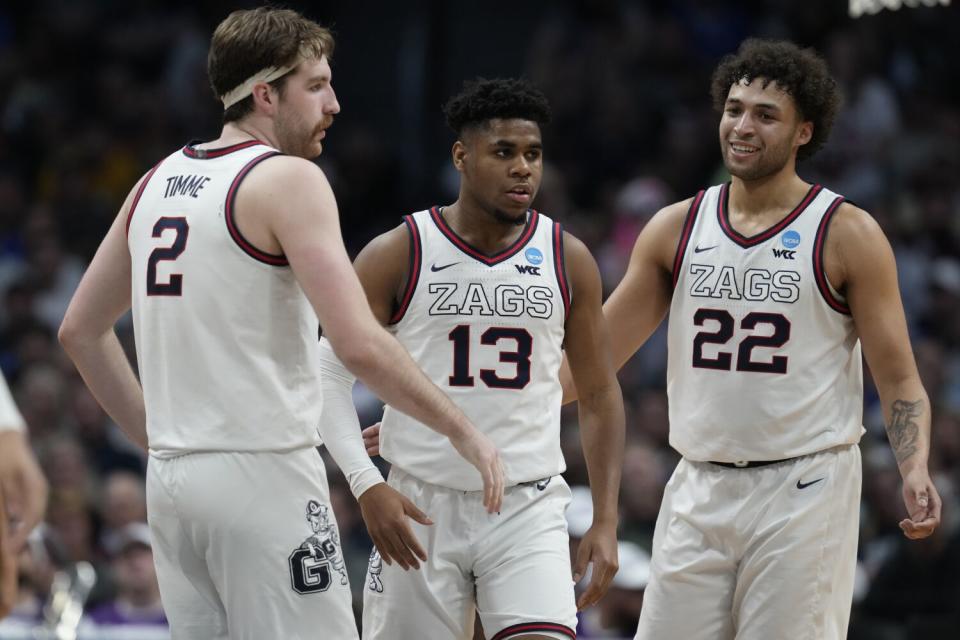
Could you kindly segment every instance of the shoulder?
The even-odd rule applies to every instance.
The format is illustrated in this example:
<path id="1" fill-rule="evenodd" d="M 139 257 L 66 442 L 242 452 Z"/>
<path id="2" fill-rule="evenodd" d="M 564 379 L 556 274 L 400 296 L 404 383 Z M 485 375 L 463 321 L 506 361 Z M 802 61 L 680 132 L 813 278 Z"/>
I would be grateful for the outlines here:
<path id="1" fill-rule="evenodd" d="M 684 226 L 693 205 L 699 198 L 695 196 L 666 206 L 653 215 L 636 240 L 631 258 L 631 262 L 639 261 L 656 263 L 666 270 L 672 272 L 673 264 L 683 233 Z"/>
<path id="2" fill-rule="evenodd" d="M 410 231 L 405 223 L 401 223 L 389 231 L 380 234 L 371 240 L 359 253 L 355 262 L 358 266 L 362 263 L 375 263 L 381 261 L 386 261 L 391 264 L 400 260 L 405 264 L 409 253 Z"/>
<path id="3" fill-rule="evenodd" d="M 320 168 L 312 162 L 301 158 L 278 153 L 274 155 L 270 155 L 258 163 L 250 172 L 248 180 L 273 183 L 283 187 L 306 188 L 318 181 L 323 184 L 327 184 L 326 176 Z"/>
<path id="4" fill-rule="evenodd" d="M 869 239 L 871 237 L 876 238 L 884 236 L 883 232 L 875 219 L 866 211 L 849 202 L 843 202 L 837 209 L 830 223 L 829 232 L 836 240 L 846 240 L 846 242 L 856 242 L 865 236 Z"/>

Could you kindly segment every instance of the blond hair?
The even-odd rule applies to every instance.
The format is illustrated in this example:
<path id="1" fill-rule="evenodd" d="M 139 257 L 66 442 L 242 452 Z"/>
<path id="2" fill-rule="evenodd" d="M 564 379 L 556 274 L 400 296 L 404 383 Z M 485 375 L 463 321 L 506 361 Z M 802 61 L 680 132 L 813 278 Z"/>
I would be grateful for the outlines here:
<path id="1" fill-rule="evenodd" d="M 208 59 L 208 77 L 215 95 L 220 98 L 266 68 L 295 67 L 302 57 L 312 58 L 333 57 L 334 39 L 330 31 L 293 10 L 260 7 L 255 9 L 234 11 L 218 25 L 212 37 Z M 253 110 L 252 97 L 248 96 L 224 110 L 223 121 L 229 122 L 241 119 Z M 282 92 L 286 75 L 269 83 Z"/>

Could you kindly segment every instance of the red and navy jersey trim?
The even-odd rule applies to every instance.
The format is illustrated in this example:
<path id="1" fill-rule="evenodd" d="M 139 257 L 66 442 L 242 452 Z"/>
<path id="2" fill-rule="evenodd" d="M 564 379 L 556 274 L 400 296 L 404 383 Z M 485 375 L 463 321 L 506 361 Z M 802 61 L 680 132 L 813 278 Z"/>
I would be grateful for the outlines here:
<path id="1" fill-rule="evenodd" d="M 816 234 L 813 255 L 813 265 L 816 283 L 821 295 L 830 307 L 839 313 L 847 315 L 851 314 L 850 308 L 845 302 L 840 300 L 831 292 L 825 272 L 823 255 L 830 221 L 838 208 L 844 201 L 843 196 L 838 196 L 831 204 L 823 215 Z"/>
<path id="2" fill-rule="evenodd" d="M 520 251 L 527 242 L 534 236 L 539 220 L 539 213 L 531 208 L 525 229 L 515 241 L 508 247 L 492 255 L 486 254 L 478 250 L 457 235 L 448 225 L 441 214 L 439 207 L 435 206 L 430 209 L 432 220 L 443 234 L 461 251 L 467 255 L 489 266 L 498 264 L 508 259 Z"/>
<path id="3" fill-rule="evenodd" d="M 162 163 L 162 161 L 155 165 L 144 177 L 136 193 L 128 211 L 125 229 L 126 235 L 129 236 L 129 230 L 135 210 L 147 186 L 147 184 Z"/>
<path id="4" fill-rule="evenodd" d="M 672 280 L 673 288 L 676 288 L 682 267 L 683 261 L 692 232 L 705 192 L 706 191 L 702 190 L 697 193 L 692 202 L 686 216 L 681 235 L 676 252 L 673 267 Z"/>
<path id="5" fill-rule="evenodd" d="M 718 200 L 718 218 L 721 228 L 728 237 L 741 247 L 747 248 L 755 246 L 775 236 L 798 218 L 822 190 L 822 186 L 818 184 L 812 185 L 800 203 L 783 219 L 775 225 L 764 231 L 749 237 L 744 236 L 735 230 L 729 221 L 728 206 L 730 182 L 721 185 L 721 190 Z"/>
<path id="6" fill-rule="evenodd" d="M 505 628 L 495 634 L 491 640 L 503 640 L 521 634 L 531 634 L 546 631 L 558 633 L 566 636 L 572 639 L 576 639 L 576 633 L 573 629 L 561 624 L 545 622 L 530 622 L 513 625 Z"/>
<path id="7" fill-rule="evenodd" d="M 564 253 L 563 232 L 562 226 L 559 222 L 554 222 L 553 231 L 553 243 L 554 265 L 557 281 L 561 292 L 564 308 L 564 316 L 568 317 L 571 303 L 571 291 L 566 274 Z"/>
<path id="8" fill-rule="evenodd" d="M 218 158 L 231 153 L 259 145 L 270 146 L 258 140 L 252 140 L 214 149 L 198 149 L 193 146 L 201 141 L 192 141 L 185 146 L 182 151 L 188 157 L 201 160 Z"/>
<path id="9" fill-rule="evenodd" d="M 406 215 L 404 221 L 410 234 L 410 242 L 408 259 L 407 282 L 404 288 L 404 293 L 398 308 L 389 320 L 389 324 L 396 324 L 404 317 L 414 294 L 419 280 L 422 262 L 422 245 L 419 231 L 414 215 Z"/>
<path id="10" fill-rule="evenodd" d="M 288 266 L 288 261 L 283 254 L 271 254 L 261 251 L 249 242 L 241 233 L 234 220 L 234 204 L 239 186 L 248 173 L 258 164 L 267 159 L 281 154 L 276 151 L 269 151 L 254 158 L 242 168 L 234 179 L 228 191 L 225 207 L 225 219 L 230 236 L 243 251 L 256 260 L 272 266 Z"/>

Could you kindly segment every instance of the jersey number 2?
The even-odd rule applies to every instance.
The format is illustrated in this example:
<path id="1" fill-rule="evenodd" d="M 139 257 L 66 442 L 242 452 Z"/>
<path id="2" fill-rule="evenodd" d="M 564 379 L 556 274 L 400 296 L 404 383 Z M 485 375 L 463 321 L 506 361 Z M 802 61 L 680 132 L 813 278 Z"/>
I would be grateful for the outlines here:
<path id="1" fill-rule="evenodd" d="M 514 363 L 516 367 L 516 375 L 511 378 L 499 377 L 494 369 L 481 369 L 478 374 L 487 387 L 505 389 L 522 389 L 530 382 L 532 344 L 534 339 L 525 329 L 517 328 L 491 327 L 482 334 L 480 340 L 482 345 L 496 345 L 502 340 L 506 339 L 516 341 L 516 351 L 500 351 L 500 362 Z M 459 325 L 450 332 L 449 339 L 454 343 L 453 362 L 453 374 L 449 378 L 449 386 L 470 387 L 474 386 L 474 377 L 469 373 L 470 333 L 470 325 Z"/>
<path id="2" fill-rule="evenodd" d="M 170 274 L 168 283 L 161 283 L 157 281 L 157 264 L 161 261 L 172 261 L 179 257 L 185 249 L 189 230 L 189 226 L 185 217 L 161 217 L 154 226 L 152 235 L 155 239 L 161 237 L 164 231 L 171 229 L 177 231 L 172 245 L 168 247 L 157 247 L 149 256 L 147 268 L 147 295 L 182 296 L 182 274 Z"/>
<path id="3" fill-rule="evenodd" d="M 787 372 L 787 357 L 777 355 L 767 362 L 753 360 L 753 351 L 754 347 L 780 348 L 789 340 L 792 325 L 784 315 L 774 313 L 751 312 L 742 319 L 740 328 L 753 331 L 758 325 L 769 325 L 773 327 L 773 333 L 769 335 L 750 335 L 742 339 L 737 350 L 736 371 L 776 373 L 782 374 Z M 733 354 L 721 351 L 713 359 L 703 355 L 703 344 L 725 344 L 733 337 L 735 320 L 727 310 L 702 308 L 697 310 L 694 316 L 694 324 L 698 327 L 711 320 L 719 323 L 719 328 L 714 332 L 702 331 L 694 337 L 693 367 L 727 371 L 731 371 Z"/>

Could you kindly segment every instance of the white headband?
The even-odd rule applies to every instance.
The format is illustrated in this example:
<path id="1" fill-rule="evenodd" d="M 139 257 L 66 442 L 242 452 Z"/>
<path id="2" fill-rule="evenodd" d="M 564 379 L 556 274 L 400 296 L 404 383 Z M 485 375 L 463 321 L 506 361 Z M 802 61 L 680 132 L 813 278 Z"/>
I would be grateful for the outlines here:
<path id="1" fill-rule="evenodd" d="M 222 96 L 221 97 L 225 110 L 252 94 L 253 86 L 259 83 L 268 83 L 281 77 L 293 70 L 300 63 L 301 59 L 299 56 L 292 66 L 272 67 L 265 68 L 257 72 L 242 83 Z"/>

